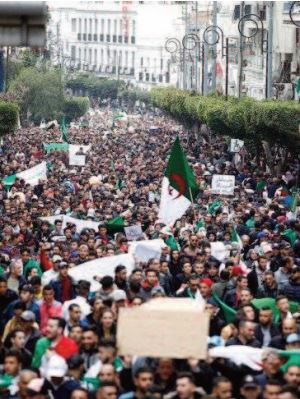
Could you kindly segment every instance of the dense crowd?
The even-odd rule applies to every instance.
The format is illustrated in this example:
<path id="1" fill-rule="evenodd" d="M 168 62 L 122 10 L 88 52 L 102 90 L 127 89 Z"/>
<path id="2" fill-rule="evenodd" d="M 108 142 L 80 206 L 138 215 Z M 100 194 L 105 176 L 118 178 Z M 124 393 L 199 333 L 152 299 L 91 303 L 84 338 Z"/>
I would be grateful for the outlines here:
<path id="1" fill-rule="evenodd" d="M 140 107 L 130 111 L 125 121 L 114 119 L 114 110 L 110 105 L 92 110 L 83 127 L 73 123 L 69 129 L 69 143 L 92 145 L 84 166 L 69 166 L 68 151 L 43 152 L 43 143 L 61 141 L 59 129 L 42 130 L 36 127 L 24 128 L 5 138 L 1 151 L 0 174 L 2 178 L 30 168 L 43 160 L 47 161 L 47 180 L 32 186 L 18 178 L 9 188 L 2 183 L 0 191 L 0 308 L 1 364 L 0 397 L 12 399 L 102 399 L 163 398 L 196 399 L 200 398 L 293 399 L 300 397 L 300 342 L 298 305 L 300 301 L 300 225 L 297 215 L 297 207 L 291 211 L 298 182 L 298 160 L 289 155 L 283 162 L 278 157 L 270 169 L 266 166 L 263 157 L 253 156 L 245 150 L 241 156 L 230 153 L 228 142 L 207 132 L 197 136 L 191 129 L 185 129 L 157 110 Z M 208 348 L 234 345 L 233 352 L 239 347 L 263 348 L 259 370 L 227 359 L 209 357 L 205 360 L 118 356 L 116 344 L 117 321 L 119 308 L 139 306 L 153 298 L 166 297 L 204 298 L 210 317 Z M 172 226 L 165 226 L 158 218 L 161 183 L 170 149 L 178 134 L 201 191 L 189 211 Z M 90 280 L 74 281 L 68 271 L 89 261 L 102 258 L 127 253 L 129 243 L 123 230 L 111 232 L 106 222 L 122 216 L 125 226 L 141 225 L 144 240 L 161 238 L 166 244 L 159 257 L 151 259 L 146 263 L 137 262 L 130 274 L 124 265 L 117 265 L 112 276 L 102 274 L 99 278 L 102 288 L 92 293 Z M 213 173 L 235 175 L 236 185 L 234 196 L 215 196 L 209 191 Z M 98 229 L 78 229 L 72 223 L 64 226 L 61 219 L 46 221 L 40 217 L 67 215 L 80 220 L 98 222 Z M 280 350 L 298 350 L 299 354 L 285 368 Z M 215 242 L 223 243 L 228 255 L 223 259 L 218 258 L 212 249 Z M 266 300 L 261 307 L 253 300 Z"/>

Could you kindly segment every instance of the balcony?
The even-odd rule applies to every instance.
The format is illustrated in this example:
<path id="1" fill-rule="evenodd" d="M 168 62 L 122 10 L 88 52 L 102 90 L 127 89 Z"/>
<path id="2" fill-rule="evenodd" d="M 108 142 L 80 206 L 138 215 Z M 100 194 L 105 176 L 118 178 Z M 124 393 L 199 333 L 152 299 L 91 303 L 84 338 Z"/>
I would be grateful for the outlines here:
<path id="1" fill-rule="evenodd" d="M 113 43 L 116 43 L 117 41 L 117 35 L 113 35 Z"/>
<path id="2" fill-rule="evenodd" d="M 136 41 L 135 36 L 131 36 L 131 44 L 135 44 Z"/>
<path id="3" fill-rule="evenodd" d="M 85 41 L 87 40 L 87 35 L 84 33 L 82 36 L 82 40 Z"/>
<path id="4" fill-rule="evenodd" d="M 77 40 L 80 41 L 81 41 L 81 33 L 78 33 L 77 36 Z"/>
<path id="5" fill-rule="evenodd" d="M 95 42 L 99 41 L 98 40 L 98 36 L 99 35 L 95 34 L 93 36 Z"/>
<path id="6" fill-rule="evenodd" d="M 128 41 L 128 36 L 124 36 L 124 43 L 126 43 L 127 45 Z"/>
<path id="7" fill-rule="evenodd" d="M 107 34 L 106 37 L 106 41 L 109 42 L 110 42 L 111 38 L 109 34 Z"/>
<path id="8" fill-rule="evenodd" d="M 88 41 L 92 41 L 92 34 L 88 34 Z"/>
<path id="9" fill-rule="evenodd" d="M 104 34 L 100 34 L 100 42 L 103 42 L 104 40 Z"/>
<path id="10" fill-rule="evenodd" d="M 121 39 L 123 39 L 122 35 L 119 35 L 118 38 L 118 42 L 121 43 L 122 43 L 123 40 Z"/>

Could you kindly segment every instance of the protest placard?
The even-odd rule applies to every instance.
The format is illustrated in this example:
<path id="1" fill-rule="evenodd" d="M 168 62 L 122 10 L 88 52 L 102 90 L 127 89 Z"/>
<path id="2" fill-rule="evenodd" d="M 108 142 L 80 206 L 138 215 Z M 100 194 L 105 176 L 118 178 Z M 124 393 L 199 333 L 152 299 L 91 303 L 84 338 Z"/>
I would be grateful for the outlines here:
<path id="1" fill-rule="evenodd" d="M 154 239 L 152 240 L 133 241 L 129 245 L 129 253 L 133 255 L 137 261 L 142 262 L 148 262 L 149 259 L 154 258 L 160 258 L 162 248 L 166 247 L 166 245 L 162 239 Z"/>
<path id="2" fill-rule="evenodd" d="M 140 225 L 133 225 L 124 228 L 126 237 L 129 241 L 134 241 L 139 239 L 143 237 L 143 233 L 142 229 Z"/>
<path id="3" fill-rule="evenodd" d="M 213 194 L 226 195 L 232 195 L 234 194 L 235 180 L 235 176 L 231 175 L 224 175 L 215 174 L 212 178 L 211 191 Z"/>
<path id="4" fill-rule="evenodd" d="M 241 148 L 244 146 L 244 142 L 243 140 L 235 139 L 231 139 L 230 148 L 230 152 L 236 153 L 240 152 Z"/>
<path id="5" fill-rule="evenodd" d="M 221 262 L 222 262 L 230 255 L 230 251 L 225 247 L 224 243 L 220 241 L 215 241 L 217 242 L 211 242 L 211 255 L 217 259 Z"/>
<path id="6" fill-rule="evenodd" d="M 90 145 L 80 145 L 70 144 L 69 147 L 69 165 L 72 166 L 84 166 L 86 162 L 86 155 L 87 153 L 90 149 Z"/>
<path id="7" fill-rule="evenodd" d="M 170 298 L 157 298 L 142 306 L 133 308 L 121 308 L 119 314 L 117 330 L 117 345 L 119 354 L 124 355 L 154 357 L 162 357 L 180 359 L 192 358 L 201 359 L 206 359 L 207 351 L 207 342 L 209 319 L 208 313 L 202 311 L 202 309 L 195 300 L 190 299 Z"/>

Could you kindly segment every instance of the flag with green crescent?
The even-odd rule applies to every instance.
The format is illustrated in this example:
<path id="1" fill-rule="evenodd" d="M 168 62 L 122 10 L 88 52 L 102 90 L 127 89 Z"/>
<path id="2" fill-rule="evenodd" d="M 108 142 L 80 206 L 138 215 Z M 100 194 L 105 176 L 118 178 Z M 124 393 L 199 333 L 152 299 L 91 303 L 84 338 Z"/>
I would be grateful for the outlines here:
<path id="1" fill-rule="evenodd" d="M 168 225 L 173 225 L 177 219 L 181 217 L 187 210 L 199 193 L 199 189 L 193 172 L 181 147 L 178 136 L 173 145 L 165 173 L 162 184 L 159 217 L 160 221 Z"/>

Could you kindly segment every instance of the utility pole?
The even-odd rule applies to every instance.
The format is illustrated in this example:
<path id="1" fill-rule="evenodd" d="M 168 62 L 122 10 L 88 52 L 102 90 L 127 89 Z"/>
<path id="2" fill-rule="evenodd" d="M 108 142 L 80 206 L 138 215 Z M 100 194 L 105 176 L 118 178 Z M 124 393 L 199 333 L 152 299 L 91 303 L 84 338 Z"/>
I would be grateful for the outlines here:
<path id="1" fill-rule="evenodd" d="M 212 49 L 212 74 L 211 91 L 214 92 L 216 91 L 216 72 L 217 52 L 217 44 L 215 44 Z M 217 1 L 213 1 L 212 21 L 212 26 L 217 26 L 217 5 L 218 5 Z M 214 44 L 217 40 L 216 34 L 217 36 L 217 34 L 215 30 L 213 30 L 212 34 L 213 38 L 212 41 Z"/>
<path id="2" fill-rule="evenodd" d="M 205 43 L 203 44 L 204 48 L 204 60 L 203 67 L 204 65 L 203 82 L 203 94 L 206 95 L 208 94 L 208 61 L 207 63 L 208 55 L 208 45 Z"/>
<path id="3" fill-rule="evenodd" d="M 199 53 L 200 49 L 199 44 L 198 42 L 195 48 L 195 87 L 196 92 L 198 92 L 198 80 L 199 82 L 198 75 L 198 61 Z M 195 28 L 196 32 L 195 32 L 198 36 L 198 1 L 195 1 L 195 14 L 196 12 L 195 19 Z"/>
<path id="4" fill-rule="evenodd" d="M 242 19 L 241 24 L 241 31 L 239 45 L 239 55 L 238 74 L 238 98 L 241 98 L 242 85 L 243 71 L 243 55 L 244 37 L 241 35 L 244 34 L 244 19 Z M 240 18 L 244 18 L 244 11 L 245 5 L 243 0 L 240 4 Z"/>
<path id="5" fill-rule="evenodd" d="M 268 3 L 268 46 L 267 51 L 268 55 L 267 60 L 267 98 L 272 98 L 273 96 L 272 76 L 273 46 L 273 10 L 274 2 L 272 1 Z"/>

